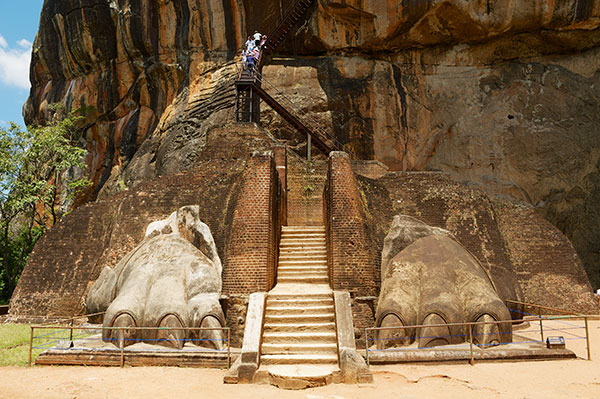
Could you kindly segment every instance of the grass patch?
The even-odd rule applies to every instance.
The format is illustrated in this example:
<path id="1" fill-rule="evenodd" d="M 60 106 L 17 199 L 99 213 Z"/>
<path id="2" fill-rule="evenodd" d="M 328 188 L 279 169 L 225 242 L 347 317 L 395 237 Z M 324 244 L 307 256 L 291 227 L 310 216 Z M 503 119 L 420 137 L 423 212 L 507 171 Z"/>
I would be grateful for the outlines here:
<path id="1" fill-rule="evenodd" d="M 27 366 L 29 357 L 29 345 L 31 330 L 29 324 L 0 324 L 0 366 Z M 32 362 L 34 362 L 41 353 L 48 348 L 54 346 L 59 339 L 68 339 L 69 335 L 69 330 L 53 329 L 37 329 L 33 331 L 36 337 L 34 340 L 32 354 Z"/>

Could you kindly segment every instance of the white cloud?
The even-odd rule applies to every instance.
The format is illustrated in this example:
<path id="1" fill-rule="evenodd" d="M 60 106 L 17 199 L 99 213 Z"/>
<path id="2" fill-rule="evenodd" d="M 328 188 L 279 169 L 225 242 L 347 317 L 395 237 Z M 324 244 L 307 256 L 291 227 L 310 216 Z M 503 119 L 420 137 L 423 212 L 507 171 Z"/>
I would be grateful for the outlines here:
<path id="1" fill-rule="evenodd" d="M 10 86 L 15 86 L 20 88 L 27 89 L 30 87 L 29 76 L 29 67 L 31 55 L 31 43 L 24 38 L 16 43 L 22 48 L 18 49 L 14 48 L 9 48 L 8 44 L 5 38 L 0 33 L 0 82 Z"/>
<path id="2" fill-rule="evenodd" d="M 20 47 L 25 48 L 31 48 L 33 43 L 26 39 L 22 39 L 17 42 L 17 43 Z"/>

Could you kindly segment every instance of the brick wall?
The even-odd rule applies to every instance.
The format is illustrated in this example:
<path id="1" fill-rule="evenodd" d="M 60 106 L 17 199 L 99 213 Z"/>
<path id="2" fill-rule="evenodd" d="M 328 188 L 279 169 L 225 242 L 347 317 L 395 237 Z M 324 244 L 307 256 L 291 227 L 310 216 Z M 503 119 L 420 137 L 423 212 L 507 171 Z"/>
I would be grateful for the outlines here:
<path id="1" fill-rule="evenodd" d="M 347 154 L 340 152 L 331 152 L 329 160 L 328 177 L 325 198 L 326 225 L 328 249 L 328 263 L 330 282 L 334 290 L 345 290 L 349 291 L 353 300 L 352 306 L 355 326 L 359 328 L 370 327 L 373 323 L 372 304 L 379 291 L 380 283 L 380 276 L 377 249 L 374 245 L 374 241 L 362 198 Z"/>
<path id="2" fill-rule="evenodd" d="M 253 292 L 270 290 L 274 284 L 281 211 L 279 198 L 281 194 L 280 182 L 271 153 L 256 154 L 249 159 L 244 175 L 228 241 L 227 260 L 227 267 L 223 274 L 223 281 L 224 293 L 248 294 Z"/>
<path id="3" fill-rule="evenodd" d="M 506 242 L 510 258 L 513 264 L 524 293 L 524 301 L 587 314 L 599 312 L 595 303 L 591 286 L 581 261 L 568 238 L 536 212 L 534 208 L 526 204 L 494 201 L 494 206 L 500 231 Z"/>
<path id="4" fill-rule="evenodd" d="M 281 190 L 280 207 L 281 205 L 281 225 L 287 225 L 287 156 L 287 148 L 283 145 L 276 145 L 273 149 L 273 154 L 276 170 L 279 178 Z"/>
<path id="5" fill-rule="evenodd" d="M 323 210 L 323 192 L 327 175 L 327 160 L 318 160 L 306 161 L 290 154 L 288 158 L 287 187 L 287 197 L 288 225 L 324 225 Z"/>

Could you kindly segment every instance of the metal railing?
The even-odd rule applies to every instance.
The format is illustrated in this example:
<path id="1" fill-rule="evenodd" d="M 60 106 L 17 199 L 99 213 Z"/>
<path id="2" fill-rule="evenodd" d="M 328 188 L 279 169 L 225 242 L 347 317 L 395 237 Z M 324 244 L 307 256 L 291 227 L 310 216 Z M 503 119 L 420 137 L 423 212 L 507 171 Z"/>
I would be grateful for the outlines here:
<path id="1" fill-rule="evenodd" d="M 81 351 L 91 354 L 102 353 L 113 354 L 118 352 L 120 357 L 119 365 L 124 368 L 125 362 L 125 355 L 140 353 L 183 353 L 187 354 L 202 353 L 226 353 L 226 367 L 231 368 L 231 332 L 229 327 L 110 327 L 83 325 L 79 326 L 51 325 L 30 325 L 29 358 L 28 365 L 32 365 L 34 350 L 50 350 Z M 137 330 L 168 331 L 190 331 L 194 332 L 209 331 L 225 331 L 226 338 L 219 339 L 209 338 L 193 338 L 175 339 L 157 338 L 153 339 L 141 338 L 102 338 L 100 332 L 108 330 L 116 330 L 121 331 L 121 336 L 125 337 L 125 331 L 133 329 Z M 150 348 L 136 348 L 135 343 L 157 344 L 162 341 L 179 341 L 184 349 L 154 347 Z M 216 349 L 199 346 L 185 346 L 185 342 L 197 343 L 214 341 L 225 342 L 226 348 Z M 125 345 L 125 341 L 134 341 L 132 346 Z M 112 341 L 121 343 L 118 347 L 113 345 Z M 35 335 L 35 330 L 41 331 L 39 335 Z M 111 345 L 106 345 L 107 341 Z M 111 363 L 105 365 L 115 365 Z"/>
<path id="2" fill-rule="evenodd" d="M 420 325 L 381 327 L 365 328 L 365 348 L 367 365 L 370 365 L 370 357 L 372 353 L 383 352 L 396 352 L 417 351 L 437 349 L 461 349 L 469 351 L 469 363 L 473 366 L 475 362 L 474 345 L 481 348 L 514 344 L 548 344 L 545 340 L 550 335 L 563 334 L 563 341 L 585 340 L 586 344 L 587 360 L 591 360 L 589 329 L 588 319 L 593 318 L 597 320 L 597 316 L 581 315 L 547 316 L 526 314 L 524 320 L 513 320 Z M 507 332 L 513 336 L 511 342 L 497 342 L 486 344 L 481 344 L 483 336 L 505 334 L 499 330 L 487 333 L 476 332 L 476 328 L 488 325 L 514 324 L 520 324 L 524 321 L 532 322 L 539 321 L 539 331 L 531 331 Z M 420 336 L 419 331 L 425 328 L 435 328 L 437 327 L 460 332 L 443 335 Z M 423 337 L 430 342 L 437 339 L 455 342 L 451 344 L 433 347 L 420 347 L 414 343 Z M 406 332 L 401 336 L 380 338 L 378 332 L 393 330 Z M 582 325 L 575 323 L 578 321 L 583 321 Z M 539 334 L 541 340 L 533 336 Z M 548 309 L 546 306 L 541 309 Z"/>

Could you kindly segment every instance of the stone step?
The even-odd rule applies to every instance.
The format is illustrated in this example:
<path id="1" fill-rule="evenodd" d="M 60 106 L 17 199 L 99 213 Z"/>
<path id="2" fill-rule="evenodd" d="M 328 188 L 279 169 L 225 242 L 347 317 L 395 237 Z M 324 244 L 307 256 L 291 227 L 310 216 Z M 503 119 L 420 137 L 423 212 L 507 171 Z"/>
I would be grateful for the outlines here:
<path id="1" fill-rule="evenodd" d="M 316 265 L 314 266 L 282 266 L 277 269 L 278 274 L 285 273 L 297 274 L 318 275 L 323 274 L 327 275 L 327 266 L 322 266 Z"/>
<path id="2" fill-rule="evenodd" d="M 287 232 L 325 232 L 325 226 L 282 226 L 282 233 Z"/>
<path id="3" fill-rule="evenodd" d="M 320 247 L 324 249 L 326 248 L 326 244 L 325 240 L 313 239 L 282 239 L 280 242 L 280 247 L 290 248 L 291 247 Z"/>
<path id="4" fill-rule="evenodd" d="M 323 271 L 327 272 L 327 265 L 320 265 L 316 264 L 318 265 L 302 265 L 304 266 L 297 265 L 299 266 L 291 265 L 279 265 L 278 267 L 278 271 L 283 271 L 294 272 L 292 271 L 301 272 L 307 272 L 313 270 L 318 272 L 322 272 Z"/>
<path id="5" fill-rule="evenodd" d="M 261 350 L 262 355 L 273 354 L 309 354 L 313 353 L 326 354 L 337 354 L 337 347 L 336 343 L 324 343 L 315 342 L 311 343 L 263 343 Z"/>
<path id="6" fill-rule="evenodd" d="M 307 293 L 306 292 L 301 294 L 293 293 L 280 293 L 268 294 L 268 299 L 273 300 L 297 300 L 295 299 L 302 300 L 333 300 L 332 294 L 326 293 L 317 293 L 319 294 Z"/>
<path id="7" fill-rule="evenodd" d="M 316 248 L 306 248 L 302 247 L 298 248 L 286 247 L 282 247 L 284 248 L 280 248 L 280 256 L 289 257 L 296 257 L 294 256 L 303 257 L 313 257 L 311 256 L 319 257 L 323 257 L 321 256 L 327 257 L 327 252 L 325 248 L 318 247 Z"/>
<path id="8" fill-rule="evenodd" d="M 278 263 L 279 266 L 314 266 L 312 265 L 319 266 L 327 266 L 327 261 L 325 260 L 311 259 L 292 259 L 286 260 L 288 259 L 282 260 L 280 259 Z"/>
<path id="9" fill-rule="evenodd" d="M 336 343 L 336 331 L 325 331 L 321 332 L 311 331 L 289 332 L 279 331 L 265 331 L 263 334 L 263 343 L 302 343 L 309 342 L 332 343 L 330 342 Z"/>
<path id="10" fill-rule="evenodd" d="M 266 315 L 273 314 L 303 315 L 311 314 L 315 314 L 334 313 L 334 309 L 333 305 L 315 306 L 269 306 L 269 303 L 266 308 Z"/>
<path id="11" fill-rule="evenodd" d="M 328 277 L 321 275 L 304 275 L 300 276 L 295 276 L 291 277 L 289 276 L 285 276 L 277 277 L 277 282 L 287 284 L 311 284 L 309 283 L 317 284 L 321 283 L 326 285 L 328 282 Z"/>
<path id="12" fill-rule="evenodd" d="M 335 321 L 335 317 L 333 313 L 311 314 L 267 314 L 265 317 L 265 323 L 273 324 L 282 323 L 286 324 L 295 323 L 293 324 L 306 322 L 309 323 L 330 323 Z"/>
<path id="13" fill-rule="evenodd" d="M 288 238 L 310 238 L 325 239 L 327 235 L 323 232 L 283 232 L 281 235 L 281 239 Z"/>
<path id="14" fill-rule="evenodd" d="M 279 269 L 277 273 L 278 278 L 288 278 L 300 277 L 308 275 L 314 276 L 318 276 L 325 279 L 328 275 L 326 268 L 320 269 L 312 268 L 314 269 L 298 270 L 291 270 Z"/>
<path id="15" fill-rule="evenodd" d="M 302 307 L 325 306 L 333 306 L 333 298 L 316 299 L 310 298 L 296 297 L 293 299 L 271 299 L 269 296 L 267 299 L 267 309 L 271 307 L 281 308 L 288 307 Z"/>
<path id="16" fill-rule="evenodd" d="M 326 364 L 337 363 L 337 354 L 287 354 L 285 355 L 265 355 L 261 356 L 261 364 L 269 365 L 272 364 Z"/>
<path id="17" fill-rule="evenodd" d="M 326 241 L 326 239 L 325 235 L 320 235 L 316 236 L 310 235 L 293 235 L 295 236 L 282 235 L 280 238 L 281 241 L 290 241 L 294 240 L 303 241 L 311 240 L 320 241 Z"/>
<path id="18" fill-rule="evenodd" d="M 286 332 L 290 333 L 305 332 L 327 332 L 332 331 L 335 333 L 335 322 L 311 323 L 307 323 L 304 322 L 300 323 L 264 323 L 264 332 Z"/>
<path id="19" fill-rule="evenodd" d="M 283 252 L 287 253 L 292 252 L 292 253 L 296 252 L 300 252 L 317 250 L 321 250 L 326 251 L 325 246 L 321 244 L 314 243 L 310 243 L 302 244 L 295 243 L 293 244 L 284 244 L 280 245 L 280 253 Z"/>
<path id="20" fill-rule="evenodd" d="M 298 260 L 310 260 L 327 261 L 327 255 L 325 250 L 317 252 L 317 251 L 310 253 L 305 253 L 304 251 L 296 253 L 284 252 L 286 253 L 280 253 L 279 261 Z"/>

